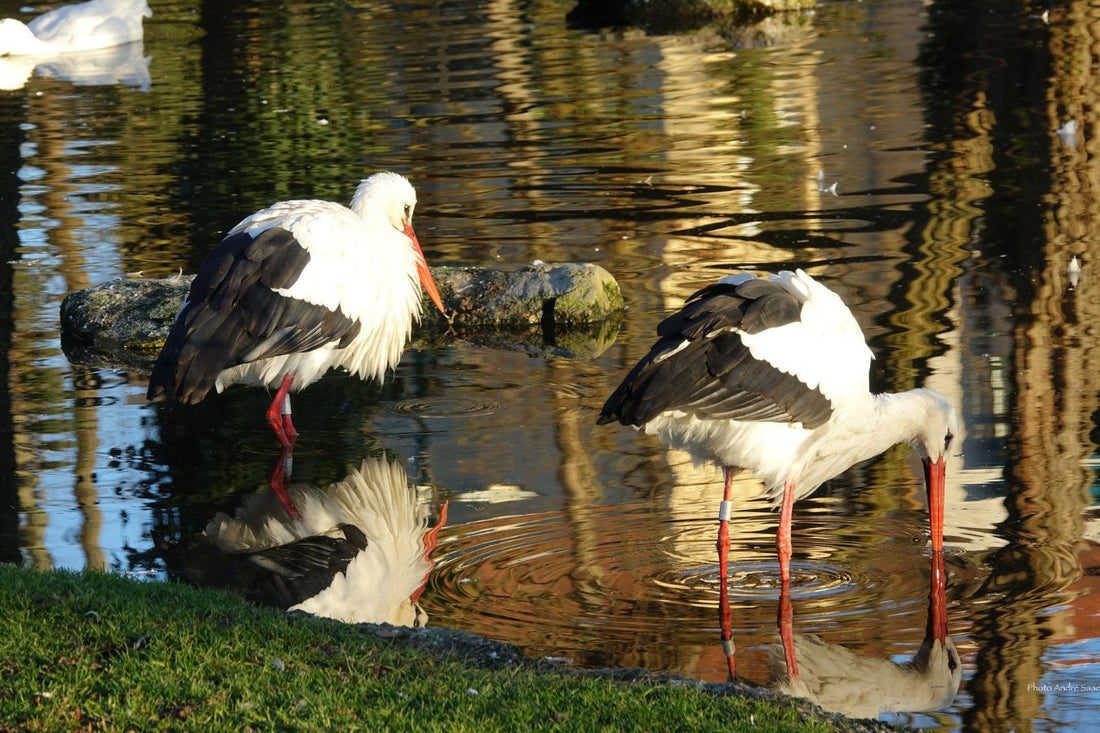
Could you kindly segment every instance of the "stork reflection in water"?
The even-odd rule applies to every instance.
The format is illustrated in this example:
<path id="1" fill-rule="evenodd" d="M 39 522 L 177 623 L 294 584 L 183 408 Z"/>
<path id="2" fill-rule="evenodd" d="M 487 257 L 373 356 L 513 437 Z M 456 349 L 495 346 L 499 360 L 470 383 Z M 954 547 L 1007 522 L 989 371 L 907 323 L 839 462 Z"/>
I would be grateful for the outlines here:
<path id="1" fill-rule="evenodd" d="M 446 503 L 441 507 L 436 525 L 429 526 L 430 504 L 419 499 L 402 463 L 380 458 L 366 458 L 343 479 L 323 489 L 294 482 L 288 488 L 289 496 L 302 511 L 299 517 L 290 518 L 272 493 L 264 488 L 248 496 L 233 517 L 220 511 L 202 533 L 183 542 L 176 552 L 185 578 L 196 585 L 234 590 L 261 604 L 301 611 L 350 623 L 366 622 L 423 627 L 428 617 L 418 603 L 435 563 L 431 557 L 446 519 Z"/>
<path id="2" fill-rule="evenodd" d="M 928 712 L 946 708 L 954 701 L 961 683 L 962 670 L 958 651 L 948 634 L 945 573 L 942 552 L 931 554 L 931 580 L 928 601 L 928 618 L 924 640 L 913 659 L 899 664 L 887 659 L 858 655 L 843 646 L 826 642 L 816 635 L 793 632 L 791 602 L 786 588 L 781 599 L 779 621 L 781 644 L 772 650 L 773 679 L 769 685 L 772 689 L 811 701 L 826 710 L 855 718 L 874 718 L 885 712 Z"/>

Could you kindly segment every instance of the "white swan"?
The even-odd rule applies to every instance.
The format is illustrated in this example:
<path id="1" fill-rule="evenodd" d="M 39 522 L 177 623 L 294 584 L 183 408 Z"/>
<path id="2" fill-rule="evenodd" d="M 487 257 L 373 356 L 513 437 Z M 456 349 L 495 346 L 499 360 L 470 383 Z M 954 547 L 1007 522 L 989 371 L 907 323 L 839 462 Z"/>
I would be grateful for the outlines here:
<path id="1" fill-rule="evenodd" d="M 149 66 L 152 57 L 144 54 L 143 42 L 138 41 L 110 48 L 87 51 L 76 54 L 57 54 L 49 56 L 0 56 L 0 90 L 15 90 L 23 87 L 32 75 L 71 83 L 77 86 L 87 86 L 121 84 L 146 92 L 153 86 Z"/>
<path id="2" fill-rule="evenodd" d="M 146 0 L 92 0 L 88 2 L 61 7 L 46 13 L 26 24 L 11 18 L 0 20 L 0 56 L 42 56 L 107 48 L 141 40 L 143 36 L 142 18 L 152 15 Z"/>

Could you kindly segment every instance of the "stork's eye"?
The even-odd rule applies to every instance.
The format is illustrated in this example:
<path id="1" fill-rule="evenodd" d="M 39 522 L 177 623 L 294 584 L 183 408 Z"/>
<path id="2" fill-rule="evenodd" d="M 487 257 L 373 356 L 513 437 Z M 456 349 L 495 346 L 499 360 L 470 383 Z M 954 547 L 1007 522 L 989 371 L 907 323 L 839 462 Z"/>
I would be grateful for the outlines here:
<path id="1" fill-rule="evenodd" d="M 406 221 L 410 218 L 412 210 L 411 205 L 405 203 L 404 208 L 404 217 Z"/>
<path id="2" fill-rule="evenodd" d="M 944 442 L 944 453 L 947 453 L 954 438 L 954 435 L 950 432 L 948 432 L 945 437 Z"/>

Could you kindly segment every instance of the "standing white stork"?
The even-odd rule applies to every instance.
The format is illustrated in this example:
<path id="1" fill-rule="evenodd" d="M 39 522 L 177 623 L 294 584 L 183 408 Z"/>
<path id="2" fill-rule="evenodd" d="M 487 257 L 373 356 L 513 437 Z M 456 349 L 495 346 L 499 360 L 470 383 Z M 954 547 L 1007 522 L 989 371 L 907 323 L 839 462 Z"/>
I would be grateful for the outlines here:
<path id="1" fill-rule="evenodd" d="M 153 15 L 146 0 L 91 0 L 87 2 L 59 7 L 36 18 L 28 24 L 9 18 L 0 20 L 0 55 L 22 55 L 39 56 L 79 52 L 112 47 L 143 39 L 142 19 Z"/>
<path id="2" fill-rule="evenodd" d="M 925 466 L 933 551 L 942 551 L 945 457 L 958 427 L 955 411 L 945 396 L 926 388 L 900 393 L 873 394 L 868 390 L 871 353 L 855 318 L 837 295 L 800 270 L 760 278 L 747 274 L 730 276 L 695 293 L 681 310 L 658 325 L 659 340 L 616 389 L 602 409 L 598 422 L 618 421 L 657 435 L 669 446 L 689 450 L 697 464 L 712 460 L 723 467 L 725 480 L 718 543 L 723 602 L 725 590 L 731 482 L 739 469 L 748 469 L 765 482 L 770 497 L 782 507 L 776 542 L 783 584 L 790 579 L 791 521 L 794 501 L 809 495 L 827 480 L 898 443 L 911 443 Z"/>
<path id="3" fill-rule="evenodd" d="M 188 405 L 201 401 L 212 387 L 219 392 L 234 383 L 278 388 L 265 417 L 283 448 L 291 448 L 298 434 L 292 423 L 289 393 L 315 382 L 331 368 L 344 368 L 364 379 L 382 380 L 386 371 L 398 363 L 415 321 L 421 316 L 422 285 L 440 312 L 445 311 L 411 223 L 417 199 L 412 185 L 399 174 L 382 171 L 360 183 L 349 207 L 320 200 L 294 200 L 277 203 L 242 220 L 204 260 L 153 368 L 147 395 L 150 401 L 165 393 Z"/>

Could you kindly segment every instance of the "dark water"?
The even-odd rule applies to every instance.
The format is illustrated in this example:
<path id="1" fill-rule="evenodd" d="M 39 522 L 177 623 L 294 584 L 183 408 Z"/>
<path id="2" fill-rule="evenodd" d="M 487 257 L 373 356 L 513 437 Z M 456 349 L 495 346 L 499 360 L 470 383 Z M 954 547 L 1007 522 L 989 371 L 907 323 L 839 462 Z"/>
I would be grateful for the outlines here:
<path id="1" fill-rule="evenodd" d="M 530 2 L 280 3 L 154 3 L 141 52 L 149 68 L 123 66 L 111 84 L 77 84 L 71 68 L 41 66 L 22 87 L 0 93 L 0 375 L 0 558 L 33 567 L 101 568 L 158 580 L 166 576 L 163 542 L 194 534 L 263 485 L 278 455 L 261 417 L 265 394 L 236 389 L 194 408 L 144 403 L 145 373 L 70 364 L 58 341 L 58 306 L 66 293 L 135 272 L 158 277 L 195 269 L 204 252 L 244 215 L 279 199 L 313 196 L 345 201 L 364 174 L 388 167 L 408 175 L 419 191 L 416 228 L 431 263 L 517 267 L 533 260 L 597 262 L 620 279 L 629 308 L 615 342 L 597 355 L 572 359 L 456 342 L 411 350 L 382 389 L 337 374 L 313 386 L 297 401 L 294 479 L 324 488 L 381 453 L 406 464 L 431 515 L 448 511 L 422 604 L 434 624 L 467 628 L 579 666 L 638 665 L 716 681 L 726 677 L 717 629 L 718 577 L 714 546 L 720 474 L 627 429 L 594 425 L 602 400 L 650 344 L 655 323 L 698 287 L 734 270 L 803 267 L 851 304 L 876 355 L 871 378 L 876 389 L 902 390 L 923 383 L 947 394 L 961 411 L 962 434 L 949 465 L 946 567 L 949 629 L 963 661 L 963 688 L 946 712 L 886 716 L 919 726 L 983 730 L 1086 729 L 1100 702 L 1100 635 L 1097 333 L 1100 326 L 1094 124 L 1097 13 L 1085 3 L 1062 3 L 1045 18 L 1016 3 L 821 2 L 814 13 L 745 30 L 664 36 L 567 28 L 568 1 Z M 860 656 L 901 663 L 918 653 L 928 616 L 929 561 L 921 477 L 901 446 L 847 472 L 795 508 L 793 629 Z M 748 477 L 738 485 L 730 589 L 739 674 L 760 685 L 772 678 L 779 588 L 773 541 L 777 518 Z M 1065 273 L 1074 254 L 1084 267 L 1075 288 Z M 1067 144 L 1056 132 L 1069 119 L 1079 126 Z M 20 4 L 0 1 L 0 16 L 19 15 Z"/>

